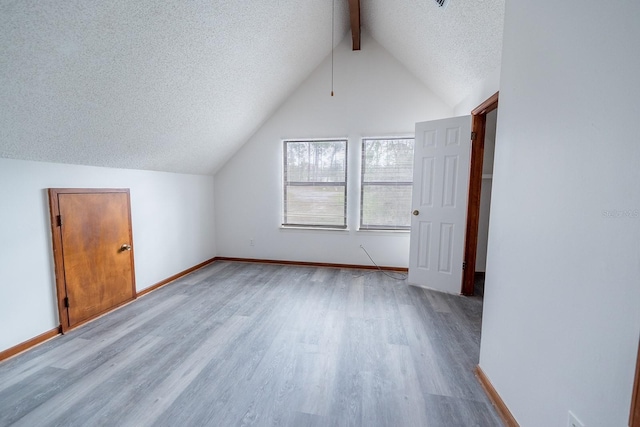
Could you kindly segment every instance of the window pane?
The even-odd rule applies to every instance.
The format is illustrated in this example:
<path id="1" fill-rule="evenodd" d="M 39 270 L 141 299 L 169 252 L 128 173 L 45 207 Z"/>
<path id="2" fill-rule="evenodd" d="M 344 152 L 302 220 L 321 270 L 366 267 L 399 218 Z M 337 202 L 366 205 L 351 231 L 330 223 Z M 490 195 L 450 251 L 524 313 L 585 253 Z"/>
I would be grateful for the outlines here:
<path id="1" fill-rule="evenodd" d="M 394 182 L 401 181 L 408 182 L 412 182 L 413 164 L 413 139 L 393 139 L 389 140 L 377 139 L 371 139 L 369 140 L 364 140 L 363 146 L 364 152 L 364 160 L 363 169 L 364 171 L 363 182 L 381 182 L 379 181 Z"/>
<path id="2" fill-rule="evenodd" d="M 324 225 L 345 226 L 345 186 L 287 186 L 286 191 L 286 224 L 311 225 Z"/>
<path id="3" fill-rule="evenodd" d="M 342 140 L 318 141 L 285 141 L 284 188 L 285 199 L 283 225 L 290 225 L 346 227 L 345 209 L 346 203 L 345 189 L 346 185 L 346 168 L 347 140 Z"/>
<path id="4" fill-rule="evenodd" d="M 346 160 L 346 141 L 295 141 L 297 142 L 286 142 L 287 156 L 287 182 L 345 182 Z"/>
<path id="5" fill-rule="evenodd" d="M 413 153 L 414 139 L 410 138 L 389 139 L 363 139 L 362 190 L 360 227 L 366 229 L 380 228 L 385 229 L 407 229 L 410 225 L 411 219 L 410 215 L 413 172 Z"/>
<path id="6" fill-rule="evenodd" d="M 363 188 L 362 199 L 362 214 L 361 227 L 366 228 L 395 228 L 410 227 L 410 219 L 412 186 L 408 185 L 365 185 Z"/>

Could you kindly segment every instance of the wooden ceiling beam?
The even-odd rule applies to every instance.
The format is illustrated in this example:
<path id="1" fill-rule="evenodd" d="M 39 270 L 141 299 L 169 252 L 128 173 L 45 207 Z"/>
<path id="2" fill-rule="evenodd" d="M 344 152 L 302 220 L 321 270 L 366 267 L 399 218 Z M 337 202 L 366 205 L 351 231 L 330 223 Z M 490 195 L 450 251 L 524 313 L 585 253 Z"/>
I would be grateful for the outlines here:
<path id="1" fill-rule="evenodd" d="M 352 39 L 352 50 L 360 50 L 361 33 L 360 26 L 360 0 L 348 0 L 349 2 L 350 21 L 351 25 Z"/>

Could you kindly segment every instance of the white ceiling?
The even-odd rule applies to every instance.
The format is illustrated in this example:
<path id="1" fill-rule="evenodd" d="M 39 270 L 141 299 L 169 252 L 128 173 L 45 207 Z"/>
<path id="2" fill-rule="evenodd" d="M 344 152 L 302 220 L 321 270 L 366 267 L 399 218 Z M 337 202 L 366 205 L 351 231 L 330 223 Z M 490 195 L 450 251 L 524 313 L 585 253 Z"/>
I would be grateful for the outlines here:
<path id="1" fill-rule="evenodd" d="M 70 0 L 63 2 L 44 2 L 40 0 L 0 0 L 0 157 L 186 173 L 213 174 L 240 147 L 331 51 L 331 2 L 314 0 L 171 0 L 160 2 L 156 0 Z M 500 60 L 504 0 L 452 0 L 446 11 L 438 10 L 433 0 L 361 0 L 362 25 L 374 38 L 447 103 L 454 107 L 476 82 L 499 66 Z M 336 45 L 348 31 L 348 0 L 336 0 Z"/>
<path id="2" fill-rule="evenodd" d="M 452 0 L 444 10 L 438 7 L 435 0 L 404 0 L 400 1 L 378 0 L 362 0 L 363 23 L 373 37 L 451 107 L 460 103 L 473 87 L 499 67 L 501 56 L 505 0 Z"/>

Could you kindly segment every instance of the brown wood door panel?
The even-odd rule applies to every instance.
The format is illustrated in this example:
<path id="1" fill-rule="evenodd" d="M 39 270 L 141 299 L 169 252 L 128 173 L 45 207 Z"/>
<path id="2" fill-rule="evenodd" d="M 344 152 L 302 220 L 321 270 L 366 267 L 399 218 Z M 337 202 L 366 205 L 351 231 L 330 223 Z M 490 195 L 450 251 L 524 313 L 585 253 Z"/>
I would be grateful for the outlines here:
<path id="1" fill-rule="evenodd" d="M 77 325 L 108 311 L 135 298 L 135 289 L 132 250 L 121 249 L 123 245 L 132 246 L 129 194 L 128 190 L 93 190 L 51 189 L 50 193 L 55 263 L 61 324 L 64 330 Z M 58 221 L 58 214 L 61 219 L 61 226 Z"/>
<path id="2" fill-rule="evenodd" d="M 629 422 L 629 427 L 640 427 L 640 345 L 639 343 L 638 352 L 636 366 L 636 370 L 633 390 L 631 406 L 631 410 Z"/>

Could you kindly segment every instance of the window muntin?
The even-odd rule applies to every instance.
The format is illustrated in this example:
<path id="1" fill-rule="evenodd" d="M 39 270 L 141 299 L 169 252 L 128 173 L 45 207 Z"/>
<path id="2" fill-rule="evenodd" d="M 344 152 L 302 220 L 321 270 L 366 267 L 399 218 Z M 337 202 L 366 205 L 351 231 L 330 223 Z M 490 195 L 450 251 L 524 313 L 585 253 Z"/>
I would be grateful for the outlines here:
<path id="1" fill-rule="evenodd" d="M 367 138 L 362 140 L 362 148 L 360 218 L 360 229 L 379 230 L 404 230 L 410 228 L 411 218 L 411 206 L 413 171 L 413 158 L 414 138 Z"/>
<path id="2" fill-rule="evenodd" d="M 284 161 L 284 183 L 283 226 L 346 228 L 347 196 L 347 140 L 328 140 L 306 140 L 284 141 L 283 153 Z"/>

